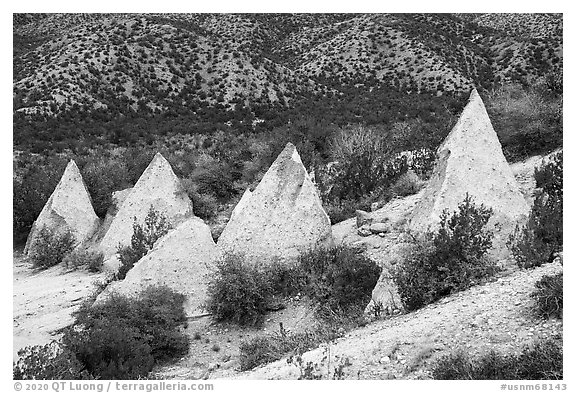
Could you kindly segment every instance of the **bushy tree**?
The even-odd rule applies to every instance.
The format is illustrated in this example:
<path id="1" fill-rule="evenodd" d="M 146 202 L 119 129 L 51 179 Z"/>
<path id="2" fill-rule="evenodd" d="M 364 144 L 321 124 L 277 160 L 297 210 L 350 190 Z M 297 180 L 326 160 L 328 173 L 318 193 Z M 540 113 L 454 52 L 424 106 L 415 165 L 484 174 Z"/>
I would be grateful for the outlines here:
<path id="1" fill-rule="evenodd" d="M 430 232 L 418 239 L 406 255 L 404 260 L 396 266 L 393 272 L 393 277 L 404 305 L 408 310 L 414 310 L 422 307 L 452 293 L 463 290 L 477 283 L 482 279 L 495 273 L 497 268 L 494 262 L 485 256 L 491 245 L 493 234 L 485 228 L 493 211 L 483 205 L 475 205 L 472 198 L 467 194 L 463 202 L 458 205 L 458 210 L 451 215 L 446 210 L 441 214 L 438 232 Z"/>

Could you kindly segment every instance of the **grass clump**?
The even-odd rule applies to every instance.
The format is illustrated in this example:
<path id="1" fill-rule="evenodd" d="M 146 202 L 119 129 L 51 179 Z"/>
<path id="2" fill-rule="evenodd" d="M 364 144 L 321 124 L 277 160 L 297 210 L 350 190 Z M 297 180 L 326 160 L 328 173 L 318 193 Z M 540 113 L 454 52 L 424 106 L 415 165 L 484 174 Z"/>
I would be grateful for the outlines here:
<path id="1" fill-rule="evenodd" d="M 76 240 L 73 234 L 69 231 L 54 231 L 45 226 L 40 228 L 32 246 L 32 250 L 29 255 L 30 260 L 35 268 L 45 269 L 61 263 L 64 260 L 65 256 L 73 250 L 76 243 Z"/>
<path id="2" fill-rule="evenodd" d="M 507 355 L 492 351 L 476 359 L 471 359 L 466 353 L 459 351 L 440 358 L 432 369 L 433 378 L 439 380 L 557 380 L 563 378 L 563 354 L 562 347 L 553 338 L 543 341 L 538 341 L 531 346 L 526 346 L 519 355 Z"/>
<path id="3" fill-rule="evenodd" d="M 553 317 L 558 318 L 562 318 L 563 314 L 563 273 L 559 273 L 555 275 L 548 275 L 543 277 L 535 284 L 536 290 L 530 295 L 535 299 L 536 305 L 536 313 L 541 316 L 548 318 Z"/>
<path id="4" fill-rule="evenodd" d="M 280 359 L 288 354 L 297 355 L 316 347 L 321 343 L 334 339 L 338 336 L 335 330 L 325 326 L 324 327 L 297 333 L 291 333 L 286 331 L 281 323 L 279 331 L 269 335 L 261 336 L 242 342 L 240 346 L 240 370 L 245 371 L 250 370 L 260 365 L 269 363 Z"/>
<path id="5" fill-rule="evenodd" d="M 467 194 L 463 202 L 458 205 L 458 211 L 451 215 L 445 210 L 440 217 L 440 226 L 437 233 L 428 233 L 421 239 L 417 240 L 402 262 L 393 270 L 393 279 L 397 286 L 404 307 L 408 310 L 414 310 L 434 302 L 443 297 L 468 288 L 496 272 L 497 268 L 494 262 L 485 256 L 491 245 L 493 234 L 489 231 L 485 227 L 493 211 L 483 205 L 475 205 L 472 198 Z"/>

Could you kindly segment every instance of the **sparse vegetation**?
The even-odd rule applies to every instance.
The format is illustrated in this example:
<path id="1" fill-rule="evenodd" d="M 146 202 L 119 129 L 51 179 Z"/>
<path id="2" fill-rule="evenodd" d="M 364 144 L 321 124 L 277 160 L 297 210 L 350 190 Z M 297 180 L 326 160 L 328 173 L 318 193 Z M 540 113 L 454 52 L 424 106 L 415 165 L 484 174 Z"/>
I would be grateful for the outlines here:
<path id="1" fill-rule="evenodd" d="M 448 355 L 440 359 L 432 369 L 433 379 L 446 380 L 555 380 L 563 379 L 563 354 L 562 347 L 553 338 L 545 341 L 536 342 L 531 346 L 526 346 L 520 355 L 505 355 L 492 351 L 476 359 L 471 359 L 465 352 L 461 351 Z"/>
<path id="2" fill-rule="evenodd" d="M 45 269 L 60 264 L 64 259 L 66 255 L 72 251 L 76 242 L 74 235 L 69 231 L 56 231 L 46 227 L 42 227 L 38 231 L 30 252 L 29 258 L 35 268 Z"/>
<path id="3" fill-rule="evenodd" d="M 438 232 L 431 232 L 416 241 L 401 263 L 394 268 L 393 276 L 405 309 L 412 310 L 420 308 L 450 294 L 467 288 L 494 274 L 497 268 L 494 262 L 485 255 L 491 245 L 493 235 L 485 227 L 492 213 L 491 209 L 482 205 L 478 206 L 473 203 L 473 199 L 468 194 L 464 201 L 460 203 L 456 212 L 451 215 L 446 211 L 441 215 L 439 228 Z"/>

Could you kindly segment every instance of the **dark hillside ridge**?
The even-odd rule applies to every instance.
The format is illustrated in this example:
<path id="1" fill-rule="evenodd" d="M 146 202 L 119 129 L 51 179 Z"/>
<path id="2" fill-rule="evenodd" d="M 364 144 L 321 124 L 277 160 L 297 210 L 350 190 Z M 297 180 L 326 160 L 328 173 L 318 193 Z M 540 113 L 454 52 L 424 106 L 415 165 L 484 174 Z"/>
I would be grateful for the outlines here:
<path id="1" fill-rule="evenodd" d="M 49 148 L 63 149 L 78 139 L 93 143 L 131 144 L 135 138 L 160 136 L 171 133 L 207 133 L 219 129 L 237 133 L 269 130 L 304 118 L 342 126 L 350 123 L 385 124 L 412 119 L 433 123 L 445 122 L 460 111 L 471 88 L 487 89 L 503 83 L 514 82 L 528 85 L 537 79 L 562 71 L 562 16 L 545 14 L 14 14 L 13 42 L 14 143 L 17 148 L 39 151 Z"/>

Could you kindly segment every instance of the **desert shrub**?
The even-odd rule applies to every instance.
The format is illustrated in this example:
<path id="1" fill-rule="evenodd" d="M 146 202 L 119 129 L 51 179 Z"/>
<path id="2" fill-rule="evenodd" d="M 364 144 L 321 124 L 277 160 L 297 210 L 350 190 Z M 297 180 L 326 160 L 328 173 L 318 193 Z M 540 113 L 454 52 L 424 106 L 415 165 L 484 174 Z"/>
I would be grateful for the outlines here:
<path id="1" fill-rule="evenodd" d="M 106 301 L 92 305 L 87 302 L 76 312 L 74 324 L 61 330 L 63 336 L 60 343 L 55 342 L 43 347 L 28 347 L 21 351 L 21 358 L 14 366 L 14 377 L 25 379 L 134 379 L 145 378 L 156 362 L 168 360 L 186 354 L 189 348 L 188 337 L 180 330 L 186 319 L 184 308 L 185 296 L 165 287 L 148 287 L 136 298 L 123 296 L 112 293 Z"/>
<path id="2" fill-rule="evenodd" d="M 261 323 L 266 310 L 267 302 L 271 293 L 270 285 L 261 271 L 256 267 L 246 262 L 243 256 L 229 254 L 216 264 L 216 270 L 215 275 L 208 285 L 207 293 L 209 297 L 205 308 L 219 321 L 228 321 L 244 325 L 256 325 Z"/>
<path id="3" fill-rule="evenodd" d="M 324 315 L 340 315 L 361 310 L 371 299 L 372 291 L 380 276 L 381 269 L 374 261 L 367 257 L 358 249 L 346 246 L 338 246 L 330 249 L 319 248 L 303 254 L 299 257 L 300 268 L 307 280 L 304 290 L 309 297 L 321 307 L 317 310 Z"/>
<path id="4" fill-rule="evenodd" d="M 345 198 L 357 200 L 375 190 L 381 183 L 386 171 L 385 163 L 387 158 L 388 146 L 384 133 L 376 129 L 359 126 L 345 128 L 334 134 L 329 143 L 329 148 L 333 158 L 338 162 L 338 170 L 333 179 L 333 184 L 330 194 L 330 199 Z"/>
<path id="5" fill-rule="evenodd" d="M 104 302 L 82 308 L 76 315 L 76 323 L 64 331 L 63 346 L 73 351 L 86 370 L 93 376 L 103 379 L 134 379 L 146 376 L 156 362 L 184 355 L 189 349 L 188 337 L 179 329 L 186 321 L 183 304 L 186 297 L 166 287 L 147 287 L 138 298 L 131 298 L 114 294 Z"/>
<path id="6" fill-rule="evenodd" d="M 411 170 L 409 170 L 399 177 L 397 181 L 393 183 L 391 187 L 392 191 L 395 195 L 402 196 L 406 196 L 414 194 L 418 192 L 422 187 L 423 183 L 415 172 Z"/>
<path id="7" fill-rule="evenodd" d="M 66 348 L 62 348 L 56 340 L 44 345 L 28 346 L 18 351 L 19 358 L 17 362 L 13 364 L 13 378 L 16 380 L 27 380 L 31 379 L 42 380 L 68 380 L 91 379 L 89 373 L 85 371 L 73 352 Z"/>
<path id="8" fill-rule="evenodd" d="M 332 249 L 321 248 L 301 254 L 296 264 L 288 265 L 273 261 L 262 264 L 258 267 L 248 263 L 239 255 L 228 255 L 217 265 L 216 274 L 209 284 L 207 308 L 218 321 L 229 321 L 244 325 L 255 325 L 261 322 L 266 312 L 274 303 L 277 297 L 286 297 L 301 293 L 308 296 L 318 307 L 319 316 L 330 317 L 335 321 L 344 315 L 362 310 L 371 298 L 372 290 L 378 280 L 381 269 L 370 259 L 362 255 L 358 250 L 343 246 Z M 341 320 L 337 323 L 343 324 L 348 321 Z"/>
<path id="9" fill-rule="evenodd" d="M 56 231 L 44 226 L 38 230 L 37 236 L 34 241 L 29 257 L 34 267 L 44 269 L 54 266 L 62 262 L 65 256 L 74 249 L 76 241 L 74 235 L 69 231 Z"/>
<path id="10" fill-rule="evenodd" d="M 79 268 L 84 267 L 90 272 L 100 272 L 102 269 L 104 260 L 104 256 L 102 252 L 92 250 L 84 249 L 78 249 L 69 253 L 64 257 L 63 261 L 66 267 L 72 270 L 75 270 Z"/>
<path id="11" fill-rule="evenodd" d="M 412 310 L 420 308 L 452 293 L 463 290 L 477 283 L 484 278 L 494 274 L 496 270 L 496 266 L 492 260 L 488 259 L 485 255 L 491 245 L 493 234 L 484 228 L 492 213 L 491 209 L 475 205 L 471 197 L 467 194 L 465 198 L 458 206 L 458 210 L 450 216 L 446 210 L 441 214 L 439 230 L 435 233 L 429 233 L 417 240 L 405 257 L 403 261 L 396 266 L 392 273 L 405 309 Z"/>
<path id="12" fill-rule="evenodd" d="M 124 279 L 127 273 L 134 265 L 138 261 L 152 249 L 157 240 L 166 234 L 172 227 L 169 221 L 162 213 L 155 210 L 154 207 L 150 207 L 143 225 L 139 224 L 134 219 L 133 228 L 133 233 L 130 246 L 122 247 L 118 249 L 119 258 L 121 265 L 116 275 L 119 280 Z"/>
<path id="13" fill-rule="evenodd" d="M 519 355 L 506 355 L 493 351 L 475 359 L 471 359 L 466 353 L 459 351 L 440 358 L 432 368 L 433 378 L 439 380 L 544 380 L 549 379 L 553 380 L 562 379 L 562 365 L 563 361 L 562 348 L 552 338 L 545 341 L 537 341 L 531 346 L 525 346 Z"/>
<path id="14" fill-rule="evenodd" d="M 203 194 L 199 193 L 196 185 L 192 179 L 183 179 L 182 184 L 188 196 L 192 202 L 194 214 L 201 219 L 208 221 L 216 217 L 218 210 L 218 202 L 216 197 L 210 194 Z"/>
<path id="15" fill-rule="evenodd" d="M 509 246 L 520 268 L 531 268 L 553 261 L 557 253 L 563 249 L 563 153 L 561 152 L 554 155 L 550 161 L 535 171 L 536 186 L 540 189 L 536 196 L 526 225 L 517 227 L 510 239 Z"/>
<path id="16" fill-rule="evenodd" d="M 543 277 L 535 284 L 536 290 L 530 295 L 535 299 L 536 305 L 536 313 L 547 318 L 551 317 L 562 318 L 563 308 L 563 273 L 559 273 L 551 276 L 549 275 Z"/>

